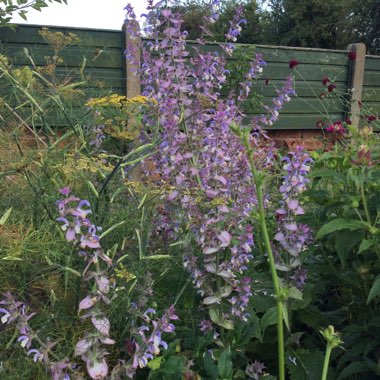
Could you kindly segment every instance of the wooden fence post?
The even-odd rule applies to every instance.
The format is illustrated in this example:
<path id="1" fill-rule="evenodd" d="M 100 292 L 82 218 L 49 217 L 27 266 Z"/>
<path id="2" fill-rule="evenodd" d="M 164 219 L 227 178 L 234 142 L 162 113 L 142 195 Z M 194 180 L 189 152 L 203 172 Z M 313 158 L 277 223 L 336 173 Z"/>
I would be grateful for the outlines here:
<path id="1" fill-rule="evenodd" d="M 134 54 L 134 60 L 124 58 L 125 72 L 126 79 L 125 84 L 125 93 L 129 98 L 141 95 L 141 88 L 140 75 L 138 72 L 141 60 L 141 37 L 135 37 L 139 35 L 140 28 L 138 22 L 129 21 L 125 21 L 123 25 L 123 29 L 125 45 L 125 50 L 133 50 Z"/>
<path id="2" fill-rule="evenodd" d="M 365 64 L 366 48 L 365 44 L 361 43 L 348 44 L 347 51 L 352 52 L 356 54 L 351 62 L 352 62 L 351 69 L 351 80 L 348 88 L 352 90 L 350 102 L 350 107 L 351 121 L 353 126 L 359 127 L 360 115 L 360 104 L 362 100 L 362 95 L 364 79 Z"/>

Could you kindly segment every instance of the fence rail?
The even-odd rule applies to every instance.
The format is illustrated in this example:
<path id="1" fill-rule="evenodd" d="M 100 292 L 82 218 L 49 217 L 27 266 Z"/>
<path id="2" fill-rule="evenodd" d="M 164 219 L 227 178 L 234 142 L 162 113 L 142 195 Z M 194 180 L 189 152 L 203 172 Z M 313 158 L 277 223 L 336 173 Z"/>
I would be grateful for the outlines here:
<path id="1" fill-rule="evenodd" d="M 347 51 L 270 46 L 239 45 L 244 54 L 236 54 L 227 61 L 232 65 L 249 59 L 256 53 L 262 53 L 268 65 L 265 69 L 263 78 L 257 82 L 255 90 L 267 104 L 275 95 L 275 89 L 279 87 L 289 72 L 289 61 L 296 58 L 299 63 L 295 72 L 297 98 L 293 99 L 283 110 L 280 120 L 272 129 L 318 129 L 316 123 L 327 110 L 333 120 L 344 119 L 350 112 L 353 116 L 354 124 L 358 123 L 358 114 L 360 110 L 360 100 L 370 114 L 380 115 L 380 56 L 365 56 L 365 46 L 361 44 L 352 44 L 347 48 L 356 52 L 356 61 L 348 60 Z M 66 34 L 73 33 L 79 37 L 81 42 L 62 51 L 63 63 L 57 72 L 73 80 L 79 75 L 81 63 L 86 62 L 86 73 L 91 79 L 90 86 L 84 90 L 91 96 L 98 96 L 112 92 L 123 94 L 134 95 L 140 91 L 140 79 L 132 74 L 132 68 L 123 56 L 128 36 L 123 27 L 121 31 L 59 27 L 49 27 L 50 31 Z M 26 53 L 33 57 L 35 66 L 42 66 L 47 63 L 45 57 L 53 54 L 52 49 L 39 33 L 41 26 L 35 25 L 18 25 L 16 31 L 0 27 L 0 39 L 1 47 L 0 54 L 4 54 L 10 58 L 14 66 L 32 65 Z M 329 98 L 324 100 L 318 99 L 324 88 L 321 82 L 324 75 L 334 80 L 338 90 L 350 94 L 350 110 L 341 103 Z M 203 48 L 210 51 L 220 51 L 220 46 L 214 43 L 208 43 Z M 247 105 L 245 109 L 248 116 L 257 112 Z M 188 46 L 191 55 L 193 51 L 194 42 L 189 41 Z"/>

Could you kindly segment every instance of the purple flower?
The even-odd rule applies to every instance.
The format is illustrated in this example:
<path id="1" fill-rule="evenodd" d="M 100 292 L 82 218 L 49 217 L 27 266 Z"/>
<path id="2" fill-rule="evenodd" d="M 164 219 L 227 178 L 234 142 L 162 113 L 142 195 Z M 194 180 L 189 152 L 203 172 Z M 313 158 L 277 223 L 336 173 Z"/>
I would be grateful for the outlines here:
<path id="1" fill-rule="evenodd" d="M 276 210 L 278 227 L 274 239 L 277 244 L 277 269 L 283 271 L 290 271 L 295 270 L 294 274 L 290 277 L 297 287 L 302 287 L 307 274 L 300 267 L 301 263 L 300 254 L 311 241 L 311 229 L 306 225 L 297 223 L 296 219 L 298 215 L 302 215 L 304 211 L 298 199 L 299 194 L 306 189 L 306 186 L 309 181 L 307 177 L 312 160 L 302 147 L 297 147 L 296 152 L 290 152 L 287 157 L 283 157 L 285 175 L 280 190 L 283 200 L 280 202 L 281 208 Z M 306 276 L 300 277 L 302 273 Z M 288 255 L 287 259 L 284 255 Z"/>
<path id="2" fill-rule="evenodd" d="M 200 324 L 199 325 L 201 331 L 205 333 L 212 330 L 213 329 L 213 325 L 211 321 L 209 320 L 201 320 Z"/>

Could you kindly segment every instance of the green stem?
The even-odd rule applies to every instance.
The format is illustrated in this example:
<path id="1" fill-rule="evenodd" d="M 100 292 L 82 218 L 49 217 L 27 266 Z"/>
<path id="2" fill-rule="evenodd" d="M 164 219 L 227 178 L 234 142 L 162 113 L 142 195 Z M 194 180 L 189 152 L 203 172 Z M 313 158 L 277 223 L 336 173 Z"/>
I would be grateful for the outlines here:
<path id="1" fill-rule="evenodd" d="M 259 211 L 259 220 L 261 232 L 263 236 L 265 246 L 268 256 L 270 267 L 271 275 L 276 297 L 277 309 L 277 324 L 278 346 L 278 358 L 279 380 L 285 380 L 285 364 L 284 341 L 283 316 L 283 305 L 281 297 L 281 291 L 277 274 L 274 257 L 270 241 L 270 239 L 266 223 L 265 214 L 263 190 L 263 183 L 262 174 L 257 170 L 254 162 L 253 151 L 249 143 L 248 134 L 244 134 L 243 139 L 243 143 L 247 151 L 247 152 L 252 174 L 256 188 L 256 192 Z"/>
<path id="2" fill-rule="evenodd" d="M 327 378 L 328 370 L 332 348 L 331 344 L 328 343 L 326 349 L 326 351 L 324 361 L 323 370 L 321 380 L 326 380 Z"/>
<path id="3" fill-rule="evenodd" d="M 371 221 L 368 209 L 367 202 L 364 189 L 364 184 L 362 184 L 361 186 L 360 193 L 361 191 L 361 196 L 363 204 L 365 215 L 368 223 L 371 225 Z"/>

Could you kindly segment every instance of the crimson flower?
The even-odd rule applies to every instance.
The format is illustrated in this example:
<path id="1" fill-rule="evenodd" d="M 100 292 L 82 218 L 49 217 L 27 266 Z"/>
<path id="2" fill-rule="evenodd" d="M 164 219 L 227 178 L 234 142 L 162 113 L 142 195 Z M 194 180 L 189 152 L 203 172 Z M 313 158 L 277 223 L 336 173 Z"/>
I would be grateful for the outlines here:
<path id="1" fill-rule="evenodd" d="M 325 86 L 327 84 L 331 82 L 329 78 L 330 77 L 325 76 L 322 80 L 322 84 Z"/>
<path id="2" fill-rule="evenodd" d="M 349 60 L 353 61 L 356 60 L 356 52 L 352 51 L 351 50 L 348 54 L 348 56 Z"/>
<path id="3" fill-rule="evenodd" d="M 373 115 L 370 115 L 366 117 L 366 118 L 368 122 L 372 122 L 378 119 L 377 118 L 377 117 Z"/>
<path id="4" fill-rule="evenodd" d="M 328 88 L 328 92 L 332 92 L 336 87 L 337 86 L 333 83 L 332 83 L 328 86 L 327 90 Z"/>
<path id="5" fill-rule="evenodd" d="M 336 134 L 345 134 L 346 131 L 343 125 L 342 121 L 337 121 L 335 122 L 327 128 L 326 127 L 326 131 L 335 133 Z"/>
<path id="6" fill-rule="evenodd" d="M 298 65 L 299 64 L 298 60 L 294 59 L 292 59 L 289 63 L 289 68 L 291 69 Z"/>

